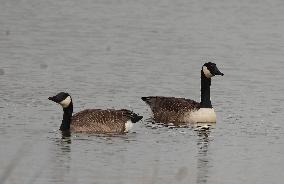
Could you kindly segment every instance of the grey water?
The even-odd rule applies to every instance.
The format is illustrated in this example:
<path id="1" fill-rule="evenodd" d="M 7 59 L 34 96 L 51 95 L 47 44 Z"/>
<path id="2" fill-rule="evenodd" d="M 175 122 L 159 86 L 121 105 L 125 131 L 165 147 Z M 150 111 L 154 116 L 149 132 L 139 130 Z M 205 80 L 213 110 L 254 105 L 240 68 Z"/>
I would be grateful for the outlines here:
<path id="1" fill-rule="evenodd" d="M 0 184 L 88 183 L 93 184 L 112 183 L 116 184 L 183 183 L 213 184 L 266 183 L 278 184 L 283 183 L 284 155 L 284 99 L 284 2 L 280 0 L 261 1 L 251 0 L 217 0 L 213 1 L 179 0 L 115 0 L 61 0 L 1 0 L 0 9 Z M 197 131 L 193 128 L 179 128 L 156 125 L 148 121 L 151 116 L 149 108 L 140 100 L 141 96 L 155 95 L 184 97 L 199 101 L 200 97 L 200 68 L 207 61 L 215 62 L 225 76 L 212 78 L 211 99 L 217 115 L 217 123 L 209 131 Z M 59 131 L 63 111 L 59 106 L 48 101 L 48 97 L 61 91 L 67 91 L 73 96 L 75 112 L 88 108 L 128 108 L 144 116 L 143 121 L 136 124 L 132 132 L 125 135 L 110 136 L 83 134 L 72 134 L 70 138 L 63 139 Z"/>

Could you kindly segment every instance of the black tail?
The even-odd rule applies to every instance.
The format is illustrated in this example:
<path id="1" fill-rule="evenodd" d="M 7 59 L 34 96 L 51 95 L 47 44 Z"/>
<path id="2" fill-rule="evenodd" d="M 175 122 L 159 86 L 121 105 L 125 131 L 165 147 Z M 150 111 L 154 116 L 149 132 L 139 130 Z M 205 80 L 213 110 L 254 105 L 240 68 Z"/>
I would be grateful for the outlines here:
<path id="1" fill-rule="evenodd" d="M 134 113 L 131 115 L 131 120 L 134 124 L 135 123 L 142 119 L 144 117 L 139 115 L 138 115 Z"/>
<path id="2" fill-rule="evenodd" d="M 150 103 L 151 97 L 141 97 L 142 100 L 148 104 Z"/>
<path id="3" fill-rule="evenodd" d="M 147 101 L 148 97 L 142 97 L 140 98 L 144 101 Z"/>

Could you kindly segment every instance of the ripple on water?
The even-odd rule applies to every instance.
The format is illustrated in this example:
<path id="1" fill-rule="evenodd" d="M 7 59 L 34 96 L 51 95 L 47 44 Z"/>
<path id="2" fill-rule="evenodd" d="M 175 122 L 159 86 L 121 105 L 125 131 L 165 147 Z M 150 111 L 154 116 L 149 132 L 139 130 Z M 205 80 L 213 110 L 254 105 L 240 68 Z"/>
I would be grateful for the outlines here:
<path id="1" fill-rule="evenodd" d="M 0 75 L 4 75 L 5 74 L 4 69 L 0 68 Z"/>
<path id="2" fill-rule="evenodd" d="M 47 69 L 48 67 L 48 65 L 44 63 L 41 63 L 40 66 L 41 69 Z"/>
<path id="3" fill-rule="evenodd" d="M 172 123 L 157 123 L 152 120 L 153 119 L 150 119 L 146 120 L 146 126 L 147 128 L 156 129 L 166 128 L 169 129 L 175 129 L 175 130 L 179 129 L 179 133 L 185 134 L 186 133 L 186 129 L 188 129 L 196 131 L 204 131 L 209 130 L 215 128 L 215 124 L 217 123 L 203 123 L 185 124 L 175 125 Z"/>

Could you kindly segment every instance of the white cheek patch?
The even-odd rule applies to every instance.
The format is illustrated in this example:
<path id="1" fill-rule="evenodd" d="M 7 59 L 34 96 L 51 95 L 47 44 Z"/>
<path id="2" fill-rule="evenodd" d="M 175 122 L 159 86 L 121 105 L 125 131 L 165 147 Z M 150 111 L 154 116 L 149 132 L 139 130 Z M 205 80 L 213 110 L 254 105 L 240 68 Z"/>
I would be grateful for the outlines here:
<path id="1" fill-rule="evenodd" d="M 203 70 L 204 75 L 208 78 L 211 78 L 213 76 L 206 66 L 203 66 L 202 70 Z"/>
<path id="2" fill-rule="evenodd" d="M 123 132 L 128 132 L 131 128 L 132 130 L 133 124 L 131 120 L 128 120 L 125 124 L 125 131 Z"/>
<path id="3" fill-rule="evenodd" d="M 60 105 L 64 108 L 68 107 L 70 105 L 71 101 L 71 97 L 69 95 L 68 97 L 63 100 L 64 101 L 59 102 Z"/>

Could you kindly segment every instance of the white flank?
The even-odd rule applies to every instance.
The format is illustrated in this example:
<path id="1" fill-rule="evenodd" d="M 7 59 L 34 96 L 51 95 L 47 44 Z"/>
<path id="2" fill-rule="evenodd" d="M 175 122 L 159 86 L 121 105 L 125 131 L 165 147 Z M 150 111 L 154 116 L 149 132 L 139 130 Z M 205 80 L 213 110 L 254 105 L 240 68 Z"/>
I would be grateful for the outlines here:
<path id="1" fill-rule="evenodd" d="M 59 102 L 60 105 L 64 108 L 68 107 L 71 102 L 71 98 L 69 95 L 68 97 L 63 100 L 64 101 Z"/>
<path id="2" fill-rule="evenodd" d="M 215 112 L 213 108 L 200 108 L 199 110 L 186 113 L 184 120 L 185 122 L 192 123 L 215 123 L 216 121 L 216 116 Z"/>
<path id="3" fill-rule="evenodd" d="M 203 66 L 202 69 L 204 74 L 207 78 L 211 78 L 213 76 L 206 66 Z"/>
<path id="4" fill-rule="evenodd" d="M 123 132 L 129 132 L 130 128 L 131 130 L 133 126 L 133 124 L 131 120 L 128 120 L 125 124 L 125 131 Z"/>

